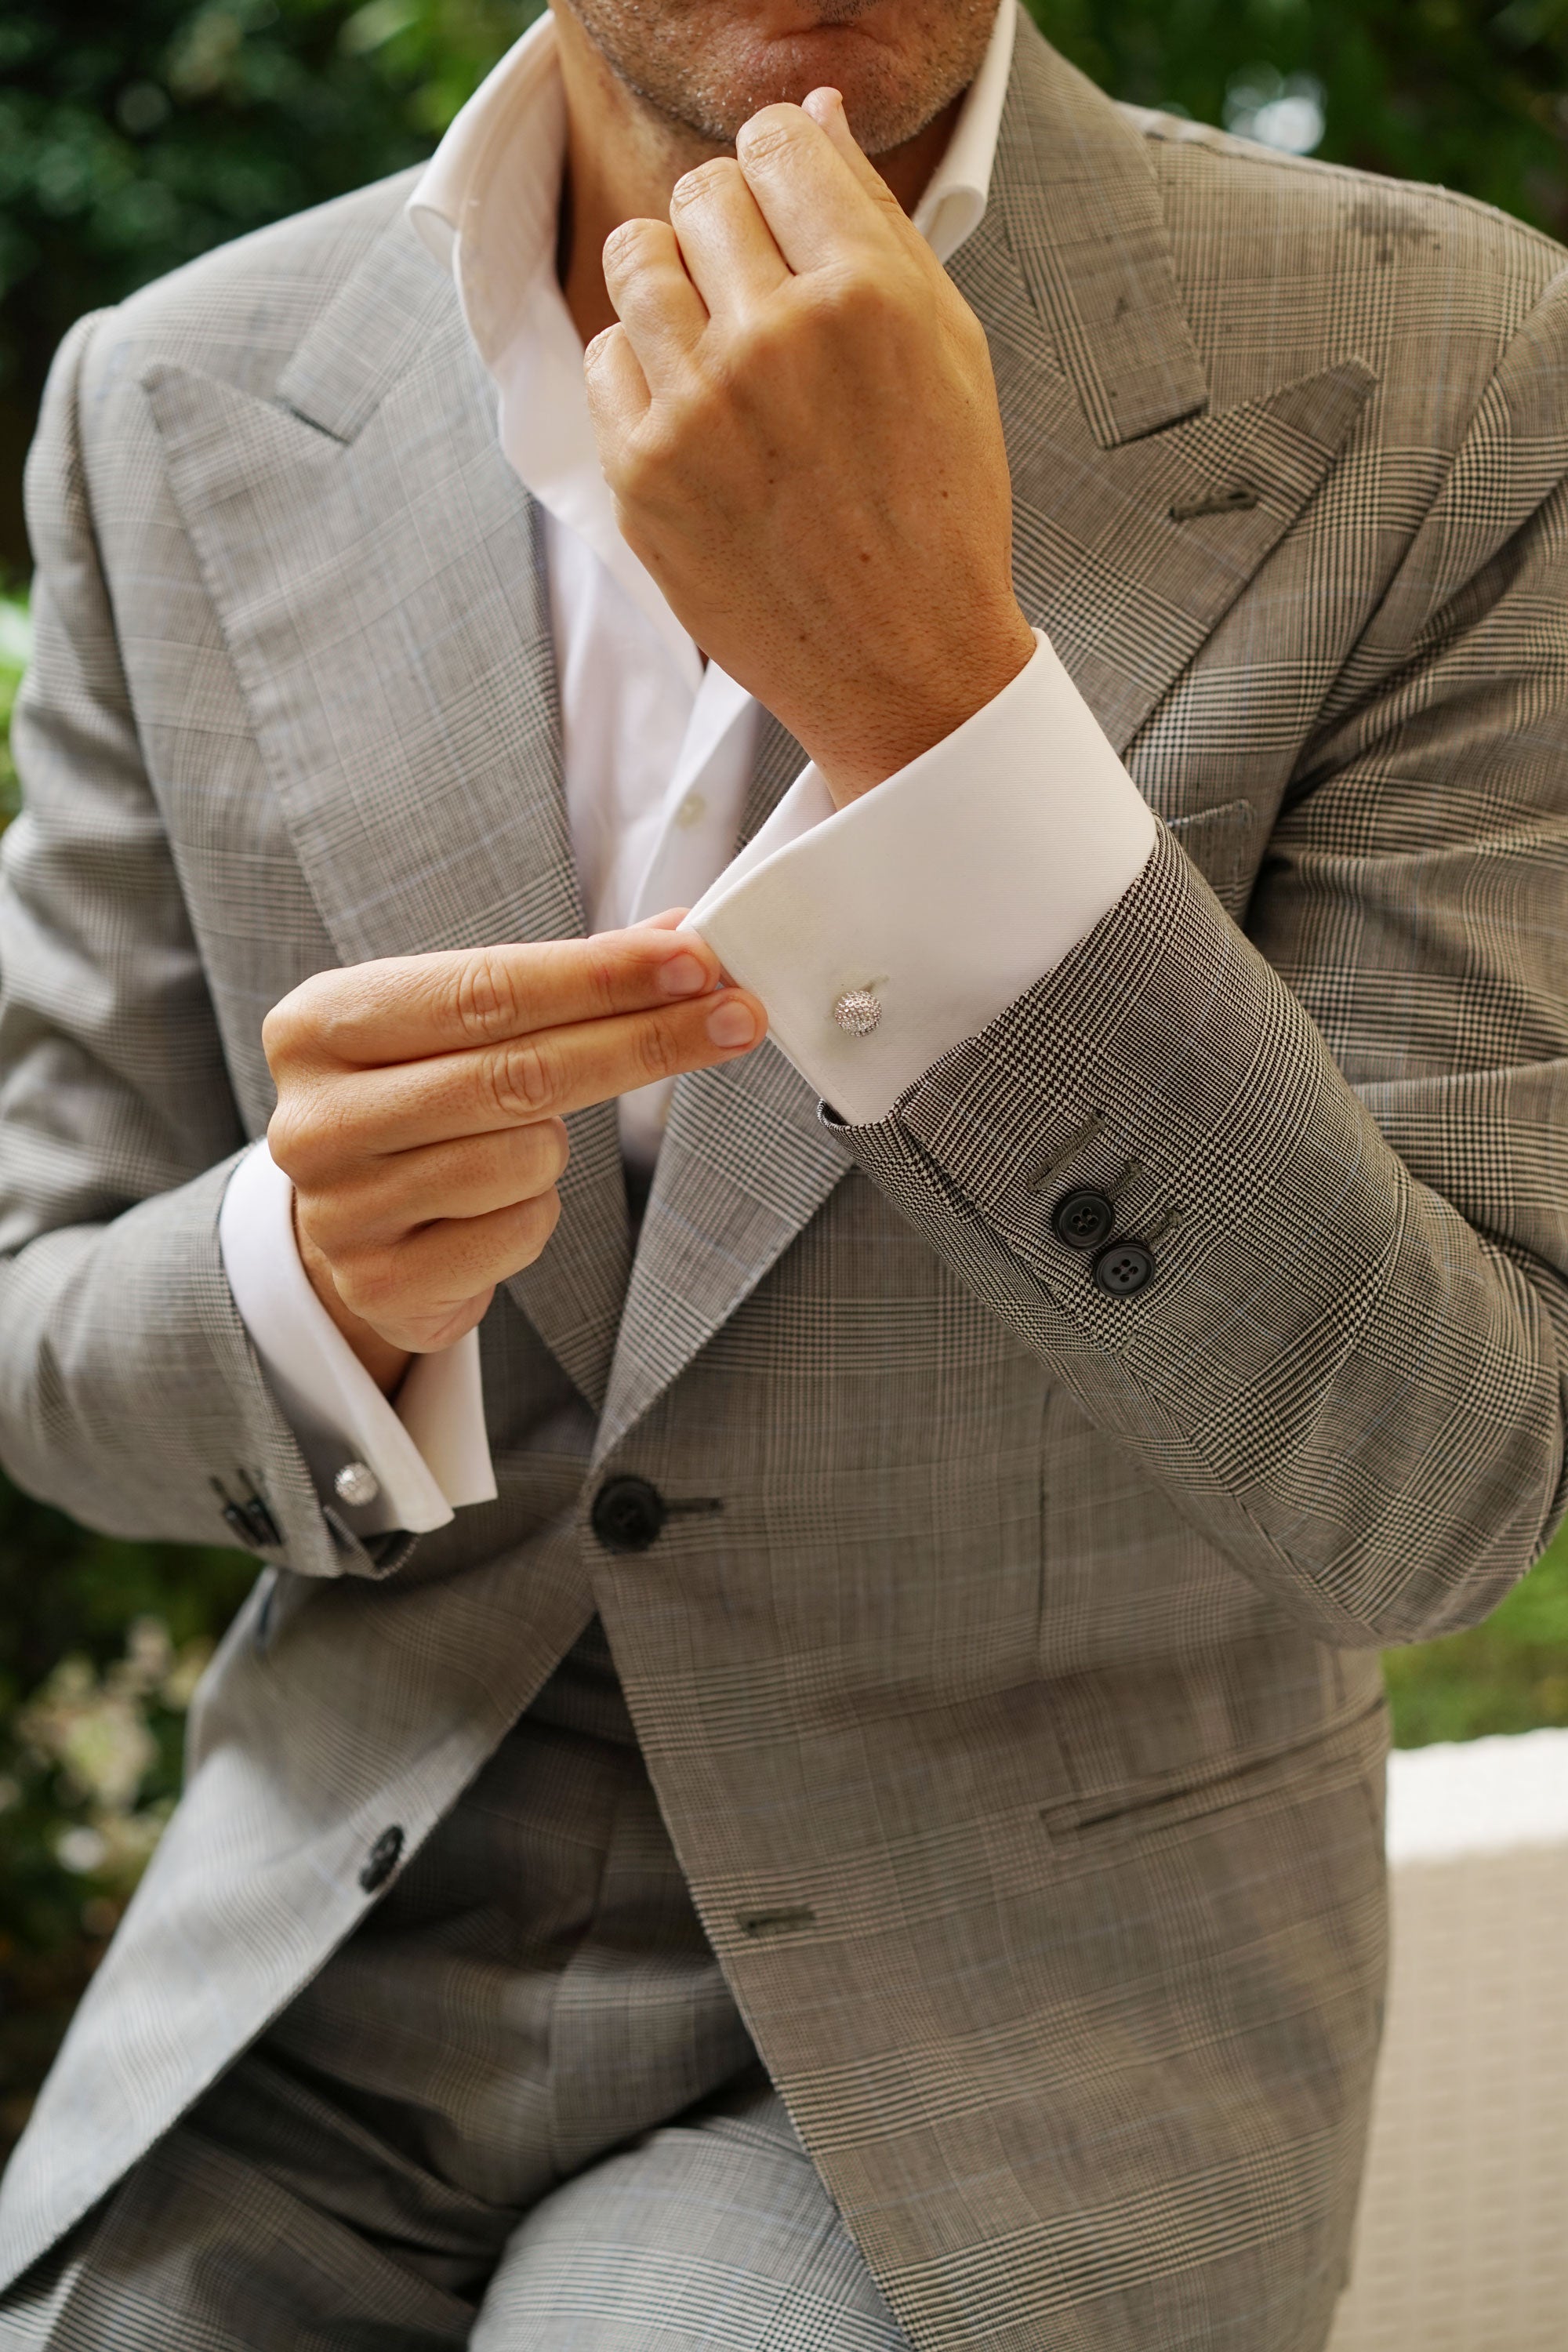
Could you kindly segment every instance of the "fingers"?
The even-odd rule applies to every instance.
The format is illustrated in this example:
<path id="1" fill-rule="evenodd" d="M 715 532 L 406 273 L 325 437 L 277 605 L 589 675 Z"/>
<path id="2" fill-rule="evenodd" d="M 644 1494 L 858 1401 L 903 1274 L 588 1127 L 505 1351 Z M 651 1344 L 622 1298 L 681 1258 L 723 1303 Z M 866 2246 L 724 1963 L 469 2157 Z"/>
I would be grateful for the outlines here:
<path id="1" fill-rule="evenodd" d="M 858 182 L 877 203 L 902 209 L 888 185 L 858 142 L 849 125 L 840 91 L 826 85 L 805 96 L 802 110 L 818 123 Z"/>
<path id="2" fill-rule="evenodd" d="M 914 236 L 897 200 L 863 157 L 856 166 L 835 134 L 831 138 L 819 121 L 800 108 L 779 103 L 763 109 L 742 127 L 736 141 L 738 163 L 786 264 L 794 273 L 805 273 L 843 258 L 846 251 L 885 235 L 889 225 Z"/>
<path id="3" fill-rule="evenodd" d="M 387 1244 L 360 1244 L 331 1263 L 332 1282 L 345 1306 L 394 1345 L 415 1351 L 447 1346 L 482 1316 L 495 1286 L 536 1261 L 549 1242 L 562 1211 L 554 1190 L 481 1216 L 440 1221 Z"/>
<path id="4" fill-rule="evenodd" d="M 301 1187 L 321 1186 L 357 1161 L 560 1117 L 666 1076 L 721 1064 L 752 1048 L 765 1033 L 766 1016 L 757 999 L 729 988 L 665 1011 L 610 1015 L 510 1039 L 498 1045 L 301 1083 L 282 1097 L 268 1131 L 272 1156 Z"/>
<path id="5" fill-rule="evenodd" d="M 540 1256 L 555 1228 L 562 1210 L 558 1193 L 552 1192 L 480 1217 L 444 1221 L 408 1237 L 400 1249 L 400 1278 L 415 1295 L 467 1297 L 507 1279 Z"/>
<path id="6" fill-rule="evenodd" d="M 660 922 L 581 940 L 510 945 L 382 961 L 316 975 L 283 1000 L 264 1023 L 263 1040 L 275 1079 L 294 1071 L 359 1068 L 412 1061 L 587 1020 L 698 998 L 717 987 L 721 975 L 717 957 L 695 933 L 676 935 Z"/>
<path id="7" fill-rule="evenodd" d="M 357 1250 L 384 1246 L 437 1222 L 481 1218 L 553 1191 L 565 1171 L 570 1148 L 563 1122 L 549 1118 L 536 1123 L 364 1160 L 310 1195 L 305 1212 L 312 1238 L 334 1264 L 347 1263 Z"/>
<path id="8" fill-rule="evenodd" d="M 731 157 L 719 157 L 698 167 L 679 180 L 670 199 L 671 222 L 684 265 L 711 317 L 725 323 L 743 318 L 788 279 L 790 272 L 739 166 Z"/>
<path id="9" fill-rule="evenodd" d="M 655 389 L 679 373 L 700 340 L 709 320 L 706 309 L 684 265 L 674 231 L 668 223 L 637 218 L 620 225 L 605 240 L 603 267 L 608 293 L 649 386 Z"/>
<path id="10" fill-rule="evenodd" d="M 652 404 L 647 381 L 623 325 L 603 331 L 586 347 L 584 362 L 586 396 L 602 460 L 606 441 L 618 442 L 629 435 L 641 421 Z"/>

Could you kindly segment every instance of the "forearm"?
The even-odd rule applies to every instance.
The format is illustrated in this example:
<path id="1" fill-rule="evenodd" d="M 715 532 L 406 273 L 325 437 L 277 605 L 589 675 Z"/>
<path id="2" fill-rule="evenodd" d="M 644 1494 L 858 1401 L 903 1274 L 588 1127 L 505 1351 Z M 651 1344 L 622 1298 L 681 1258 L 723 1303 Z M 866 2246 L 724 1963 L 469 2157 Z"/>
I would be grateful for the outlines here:
<path id="1" fill-rule="evenodd" d="M 1079 1398 L 1094 1423 L 1130 1452 L 1243 1570 L 1288 1598 L 1327 1639 L 1348 1645 L 1423 1638 L 1481 1617 L 1531 1562 L 1560 1507 L 1563 1443 L 1563 1285 L 1545 1266 L 1532 1279 L 1405 1167 L 1336 1066 L 1321 1034 L 1166 836 L 1144 875 L 1060 968 L 921 1077 L 886 1118 L 844 1130 L 860 1164 Z M 1075 1185 L 1111 1197 L 1117 1230 L 1148 1244 L 1155 1272 L 1136 1296 L 1110 1297 L 1095 1283 L 1092 1255 L 1064 1244 L 1052 1213 Z"/>

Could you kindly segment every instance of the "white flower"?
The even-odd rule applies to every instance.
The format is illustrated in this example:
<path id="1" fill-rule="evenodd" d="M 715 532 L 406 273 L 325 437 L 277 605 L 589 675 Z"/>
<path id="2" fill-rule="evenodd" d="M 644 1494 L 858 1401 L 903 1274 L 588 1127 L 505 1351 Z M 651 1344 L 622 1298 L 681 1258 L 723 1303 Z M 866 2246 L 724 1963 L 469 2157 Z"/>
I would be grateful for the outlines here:
<path id="1" fill-rule="evenodd" d="M 41 1762 L 59 1765 L 80 1795 L 113 1811 L 131 1807 L 145 1775 L 157 1759 L 158 1748 L 136 1694 L 98 1684 L 89 1662 L 74 1656 L 64 1661 L 17 1721 L 21 1737 Z"/>
<path id="2" fill-rule="evenodd" d="M 78 1874 L 89 1874 L 98 1871 L 108 1857 L 108 1842 L 99 1831 L 88 1825 L 77 1825 L 63 1831 L 55 1841 L 55 1855 L 64 1868 Z"/>

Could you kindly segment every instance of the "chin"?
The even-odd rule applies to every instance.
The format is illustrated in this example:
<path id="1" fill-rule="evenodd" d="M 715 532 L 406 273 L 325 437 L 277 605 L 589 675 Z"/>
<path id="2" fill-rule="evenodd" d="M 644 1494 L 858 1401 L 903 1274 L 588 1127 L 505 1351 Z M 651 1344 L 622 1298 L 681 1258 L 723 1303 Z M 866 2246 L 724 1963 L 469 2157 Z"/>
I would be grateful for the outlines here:
<path id="1" fill-rule="evenodd" d="M 622 81 L 668 119 L 712 144 L 729 144 L 750 116 L 771 102 L 801 102 L 813 89 L 830 83 L 841 91 L 851 129 L 869 154 L 883 153 L 917 135 L 969 81 L 980 64 L 996 9 L 994 0 L 566 0 Z"/>

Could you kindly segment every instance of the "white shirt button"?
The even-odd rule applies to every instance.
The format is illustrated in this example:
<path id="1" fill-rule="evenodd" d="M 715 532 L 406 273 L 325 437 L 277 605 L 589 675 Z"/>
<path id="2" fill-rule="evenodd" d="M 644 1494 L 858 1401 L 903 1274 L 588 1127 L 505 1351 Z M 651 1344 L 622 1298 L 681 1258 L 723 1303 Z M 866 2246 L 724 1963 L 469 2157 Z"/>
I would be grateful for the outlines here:
<path id="1" fill-rule="evenodd" d="M 367 1464 L 355 1460 L 342 1465 L 334 1477 L 334 1489 L 340 1500 L 350 1507 L 363 1507 L 375 1501 L 380 1494 L 380 1482 Z"/>
<path id="2" fill-rule="evenodd" d="M 692 791 L 688 793 L 678 807 L 675 822 L 681 830 L 689 830 L 700 823 L 707 813 L 707 802 L 700 792 Z"/>
<path id="3" fill-rule="evenodd" d="M 877 1029 L 881 1018 L 882 1008 L 879 998 L 868 989 L 847 991 L 837 999 L 833 1008 L 834 1021 L 847 1034 L 858 1036 L 868 1035 Z"/>

